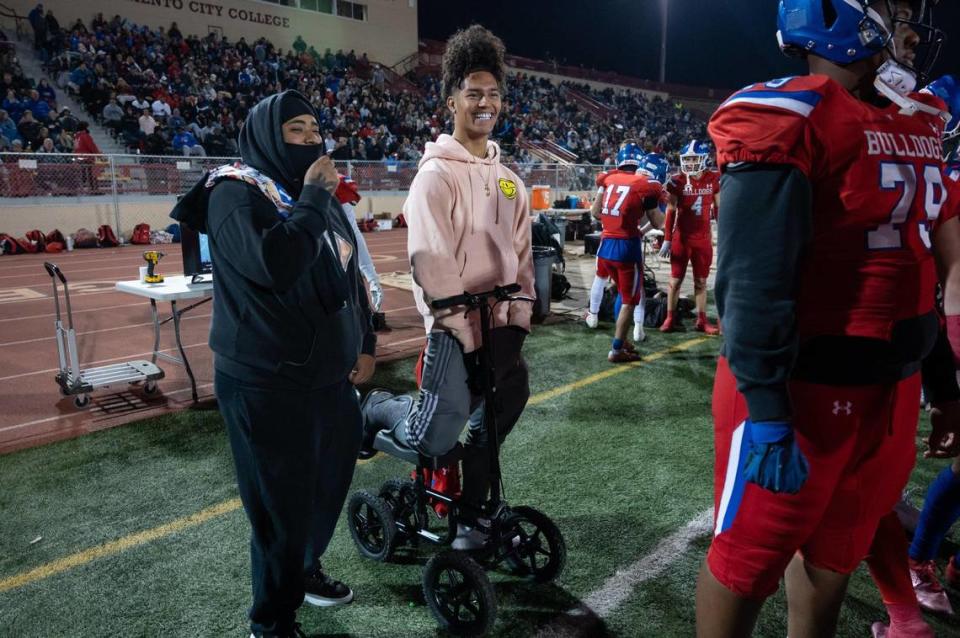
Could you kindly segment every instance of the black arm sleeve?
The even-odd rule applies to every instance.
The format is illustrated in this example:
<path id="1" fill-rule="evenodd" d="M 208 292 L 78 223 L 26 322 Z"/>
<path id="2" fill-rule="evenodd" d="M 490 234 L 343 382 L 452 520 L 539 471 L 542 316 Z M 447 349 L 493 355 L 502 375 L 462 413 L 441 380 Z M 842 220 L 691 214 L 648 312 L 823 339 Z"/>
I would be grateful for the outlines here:
<path id="1" fill-rule="evenodd" d="M 260 194 L 254 187 L 237 180 L 224 180 L 213 189 L 210 199 L 207 225 L 213 241 L 220 245 L 221 254 L 233 256 L 231 264 L 245 277 L 261 287 L 281 291 L 289 289 L 301 275 L 308 271 L 317 258 L 331 253 L 323 249 L 323 237 L 328 228 L 327 215 L 340 214 L 331 208 L 336 203 L 330 193 L 319 187 L 310 185 L 304 187 L 299 199 L 287 220 L 280 220 L 272 203 Z M 337 274 L 338 268 L 327 268 L 326 272 Z"/>
<path id="2" fill-rule="evenodd" d="M 960 386 L 958 386 L 953 353 L 945 329 L 941 328 L 936 342 L 932 350 L 922 362 L 922 383 L 928 401 L 932 404 L 937 404 L 952 401 L 960 400 Z"/>
<path id="3" fill-rule="evenodd" d="M 786 384 L 798 350 L 796 296 L 800 259 L 812 233 L 811 188 L 806 176 L 794 167 L 780 165 L 742 164 L 727 168 L 721 180 L 725 215 L 719 219 L 716 299 L 725 337 L 724 352 L 737 382 L 738 390 L 744 394 L 752 421 L 789 420 L 791 411 Z"/>

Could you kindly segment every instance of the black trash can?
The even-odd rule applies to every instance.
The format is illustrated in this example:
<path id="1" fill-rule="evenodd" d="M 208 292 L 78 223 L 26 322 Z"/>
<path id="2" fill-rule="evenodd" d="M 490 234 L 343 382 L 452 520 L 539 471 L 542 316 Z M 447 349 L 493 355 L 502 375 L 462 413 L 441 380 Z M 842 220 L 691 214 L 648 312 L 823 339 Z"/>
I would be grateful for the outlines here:
<path id="1" fill-rule="evenodd" d="M 557 255 L 555 248 L 546 246 L 532 246 L 535 272 L 535 288 L 537 300 L 534 306 L 533 313 L 534 317 L 541 319 L 549 314 L 551 301 L 553 265 L 556 261 Z"/>

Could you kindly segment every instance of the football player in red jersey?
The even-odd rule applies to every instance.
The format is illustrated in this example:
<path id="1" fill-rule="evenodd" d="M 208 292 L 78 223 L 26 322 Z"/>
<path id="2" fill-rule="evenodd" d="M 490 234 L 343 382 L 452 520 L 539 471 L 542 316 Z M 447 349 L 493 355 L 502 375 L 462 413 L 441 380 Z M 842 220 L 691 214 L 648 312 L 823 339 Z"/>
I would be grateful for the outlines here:
<path id="1" fill-rule="evenodd" d="M 945 535 L 960 516 L 960 457 L 956 457 L 951 464 L 941 471 L 928 489 L 908 552 L 902 526 L 895 519 L 878 530 L 868 563 L 890 617 L 890 624 L 874 623 L 872 629 L 874 638 L 894 638 L 933 635 L 920 616 L 918 607 L 937 613 L 953 615 L 952 605 L 937 575 L 936 558 Z M 951 434 L 951 423 L 960 419 L 960 390 L 952 373 L 960 359 L 960 340 L 957 333 L 960 326 L 960 185 L 960 148 L 955 148 L 945 159 L 944 168 L 945 203 L 930 230 L 941 282 L 948 335 L 941 334 L 936 351 L 924 360 L 923 375 L 925 394 L 930 403 L 931 440 L 936 441 Z M 924 90 L 945 99 L 952 117 L 944 132 L 945 145 L 960 135 L 960 85 L 953 76 L 943 76 Z M 960 585 L 960 553 L 949 560 L 946 571 L 947 582 L 954 586 Z M 932 446 L 925 456 L 944 457 L 956 454 L 958 449 L 945 443 Z"/>
<path id="2" fill-rule="evenodd" d="M 675 314 L 679 292 L 688 264 L 692 262 L 693 268 L 695 299 L 697 314 L 695 329 L 710 335 L 718 334 L 719 329 L 708 321 L 706 314 L 706 283 L 713 259 L 713 245 L 710 219 L 715 218 L 719 204 L 719 173 L 705 169 L 710 150 L 706 143 L 693 139 L 680 154 L 681 172 L 671 176 L 666 185 L 668 204 L 664 232 L 664 242 L 660 251 L 660 257 L 671 257 L 671 277 L 668 289 L 667 315 L 659 330 L 668 333 L 680 325 L 680 319 Z"/>
<path id="3" fill-rule="evenodd" d="M 927 3 L 902 0 L 780 0 L 778 38 L 783 51 L 807 56 L 811 74 L 751 85 L 730 97 L 715 113 L 709 126 L 722 171 L 723 215 L 719 222 L 717 304 L 726 338 L 718 364 L 713 397 L 715 432 L 715 534 L 697 586 L 697 631 L 699 638 L 751 635 L 763 601 L 777 589 L 780 577 L 786 574 L 789 636 L 796 638 L 833 636 L 849 575 L 866 556 L 880 520 L 892 510 L 914 464 L 920 362 L 932 348 L 939 327 L 933 304 L 936 272 L 922 224 L 937 216 L 945 198 L 940 168 L 945 104 L 940 98 L 912 92 L 943 36 L 931 26 Z"/>
<path id="4" fill-rule="evenodd" d="M 655 179 L 654 172 L 664 172 L 663 165 L 655 159 L 648 161 L 636 144 L 627 141 L 619 150 L 616 170 L 601 174 L 597 179 L 599 190 L 592 209 L 593 214 L 601 220 L 603 227 L 600 246 L 598 250 L 596 276 L 591 290 L 590 307 L 587 318 L 588 325 L 596 326 L 596 318 L 606 281 L 611 278 L 615 281 L 622 303 L 608 360 L 613 363 L 636 361 L 641 357 L 627 338 L 628 330 L 634 319 L 634 309 L 643 299 L 643 250 L 640 227 L 644 217 L 656 228 L 662 227 L 663 217 L 658 205 L 663 183 Z"/>

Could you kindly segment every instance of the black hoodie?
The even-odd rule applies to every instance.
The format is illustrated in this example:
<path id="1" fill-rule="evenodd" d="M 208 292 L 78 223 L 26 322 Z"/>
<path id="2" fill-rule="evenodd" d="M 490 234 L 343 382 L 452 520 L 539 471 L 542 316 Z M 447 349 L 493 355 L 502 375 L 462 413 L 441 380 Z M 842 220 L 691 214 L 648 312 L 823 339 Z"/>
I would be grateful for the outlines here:
<path id="1" fill-rule="evenodd" d="M 346 380 L 360 353 L 374 354 L 376 340 L 365 290 L 360 277 L 353 234 L 335 197 L 318 185 L 304 186 L 287 220 L 281 219 L 274 204 L 257 187 L 235 179 L 222 179 L 211 189 L 204 188 L 205 177 L 180 202 L 171 216 L 208 235 L 214 271 L 214 305 L 209 344 L 215 353 L 215 369 L 261 386 L 317 388 Z M 295 193 L 303 176 L 293 176 L 285 160 L 280 117 L 281 93 L 264 99 L 250 111 L 240 138 L 241 160 Z M 350 254 L 345 267 L 341 260 Z"/>

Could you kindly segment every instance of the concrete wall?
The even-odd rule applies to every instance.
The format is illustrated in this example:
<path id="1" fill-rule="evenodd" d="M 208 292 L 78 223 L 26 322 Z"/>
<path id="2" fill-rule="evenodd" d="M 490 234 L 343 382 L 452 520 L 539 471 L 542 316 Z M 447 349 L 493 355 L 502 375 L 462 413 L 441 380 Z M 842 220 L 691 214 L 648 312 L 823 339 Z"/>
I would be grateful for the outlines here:
<path id="1" fill-rule="evenodd" d="M 29 230 L 38 229 L 45 233 L 58 228 L 65 234 L 70 234 L 83 227 L 95 231 L 101 224 L 115 225 L 116 210 L 111 197 L 5 198 L 0 197 L 0 232 L 22 238 Z M 177 199 L 171 196 L 121 196 L 118 201 L 119 217 L 121 234 L 128 239 L 135 225 L 146 222 L 154 230 L 166 228 L 173 221 L 168 216 Z M 365 195 L 357 207 L 356 213 L 359 220 L 369 213 L 376 215 L 386 213 L 395 218 L 401 211 L 406 198 L 406 192 L 382 192 Z M 558 191 L 554 190 L 551 196 L 554 200 L 572 194 L 582 197 L 592 197 L 594 193 Z"/>
<path id="2" fill-rule="evenodd" d="M 356 0 L 367 7 L 367 20 L 361 21 L 254 0 L 43 0 L 45 9 L 52 10 L 63 28 L 67 28 L 79 18 L 87 25 L 99 11 L 109 20 L 115 13 L 140 25 L 168 28 L 171 22 L 176 22 L 183 34 L 205 36 L 212 30 L 219 30 L 233 42 L 244 36 L 249 43 L 264 36 L 286 52 L 298 35 L 322 53 L 329 47 L 334 51 L 355 49 L 358 55 L 366 51 L 371 59 L 390 66 L 418 51 L 417 9 L 415 0 Z M 36 4 L 36 0 L 3 0 L 6 4 L 25 17 Z"/>

